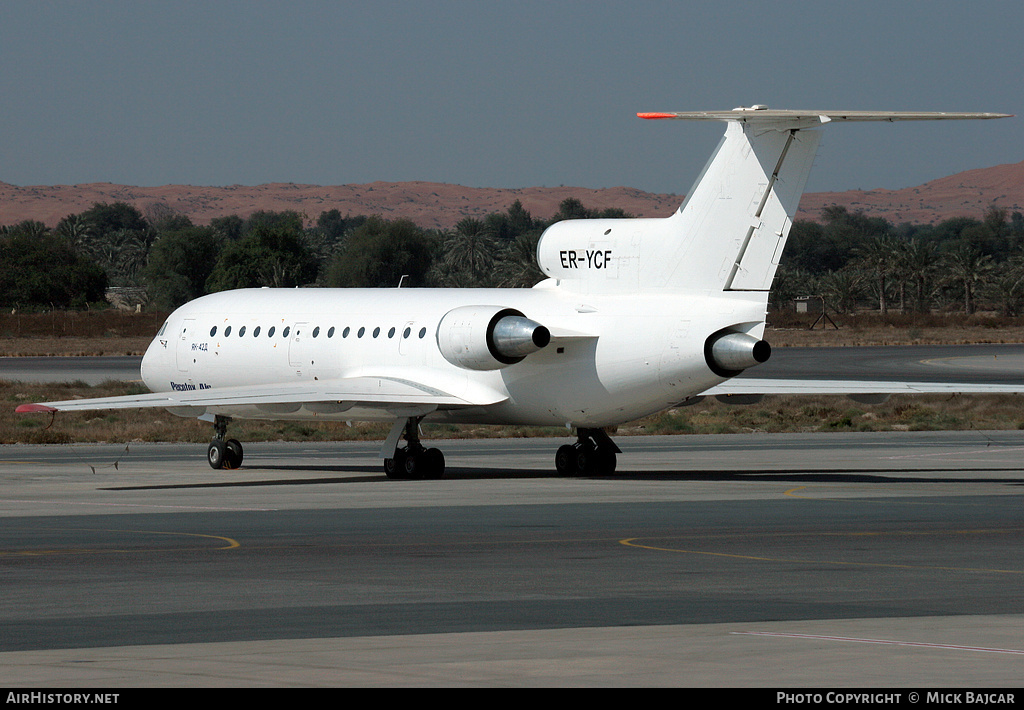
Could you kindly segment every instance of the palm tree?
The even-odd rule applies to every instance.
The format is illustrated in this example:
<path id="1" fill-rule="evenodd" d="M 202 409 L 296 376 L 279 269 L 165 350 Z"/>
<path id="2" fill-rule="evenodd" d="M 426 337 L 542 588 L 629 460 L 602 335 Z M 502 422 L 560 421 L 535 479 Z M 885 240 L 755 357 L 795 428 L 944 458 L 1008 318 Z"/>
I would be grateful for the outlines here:
<path id="1" fill-rule="evenodd" d="M 937 267 L 937 249 L 934 242 L 922 242 L 915 237 L 900 246 L 897 263 L 897 269 L 903 280 L 901 284 L 901 302 L 903 298 L 903 289 L 908 282 L 913 286 L 914 302 L 914 312 L 923 313 L 929 311 L 929 305 L 926 301 L 926 293 L 928 289 L 928 284 Z"/>
<path id="2" fill-rule="evenodd" d="M 56 233 L 69 239 L 71 243 L 80 246 L 85 238 L 91 234 L 91 224 L 79 214 L 74 214 L 66 217 L 60 221 L 55 229 Z"/>
<path id="3" fill-rule="evenodd" d="M 538 266 L 536 256 L 536 251 L 539 234 L 533 233 L 521 234 L 511 241 L 503 252 L 496 271 L 499 279 L 499 285 L 503 287 L 530 287 L 544 279 L 545 275 Z"/>
<path id="4" fill-rule="evenodd" d="M 945 269 L 947 282 L 960 285 L 963 289 L 964 314 L 969 315 L 975 313 L 975 294 L 978 285 L 982 284 L 984 279 L 993 269 L 992 257 L 981 252 L 978 248 L 967 242 L 961 242 L 956 249 L 946 254 L 943 263 Z"/>
<path id="5" fill-rule="evenodd" d="M 853 251 L 856 256 L 856 263 L 873 276 L 881 314 L 886 314 L 888 310 L 887 292 L 888 278 L 894 271 L 897 251 L 894 240 L 886 236 L 875 236 Z"/>
<path id="6" fill-rule="evenodd" d="M 468 217 L 458 221 L 453 232 L 444 238 L 444 263 L 453 272 L 465 272 L 472 282 L 478 285 L 491 280 L 491 271 L 499 245 L 483 221 Z"/>
<path id="7" fill-rule="evenodd" d="M 853 312 L 862 293 L 862 275 L 855 269 L 846 268 L 836 271 L 830 271 L 819 280 L 819 290 L 824 302 L 830 305 L 836 313 L 849 313 Z"/>
<path id="8" fill-rule="evenodd" d="M 999 303 L 1001 316 L 1016 316 L 1020 314 L 1024 305 L 1024 256 L 1017 255 L 1012 257 L 1002 264 L 989 283 L 988 294 Z"/>

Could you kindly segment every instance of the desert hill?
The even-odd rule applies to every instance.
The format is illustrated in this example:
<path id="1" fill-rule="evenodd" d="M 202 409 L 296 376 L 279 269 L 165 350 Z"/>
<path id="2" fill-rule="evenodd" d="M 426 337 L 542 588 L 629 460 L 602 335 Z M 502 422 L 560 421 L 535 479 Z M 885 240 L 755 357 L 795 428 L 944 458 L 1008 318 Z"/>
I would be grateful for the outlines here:
<path id="1" fill-rule="evenodd" d="M 379 214 L 389 219 L 407 218 L 424 227 L 449 228 L 464 217 L 506 210 L 517 198 L 536 218 L 551 218 L 564 198 L 577 198 L 590 209 L 620 208 L 639 217 L 669 216 L 681 203 L 683 195 L 654 194 L 627 187 L 596 189 L 569 187 L 534 187 L 517 189 L 475 188 L 430 182 L 374 183 L 359 185 L 324 186 L 277 183 L 249 186 L 208 187 L 181 185 L 142 187 L 97 183 L 68 186 L 18 186 L 0 182 L 0 224 L 7 225 L 29 219 L 55 226 L 63 217 L 84 211 L 96 203 L 128 202 L 146 214 L 167 208 L 189 217 L 196 224 L 208 223 L 213 218 L 236 214 L 244 217 L 256 211 L 296 210 L 313 222 L 325 210 L 338 209 L 343 215 Z M 1024 162 L 966 171 L 912 188 L 804 194 L 798 219 L 818 219 L 824 206 L 839 205 L 896 222 L 934 223 L 956 216 L 980 217 L 993 205 L 1013 211 L 1024 210 Z"/>

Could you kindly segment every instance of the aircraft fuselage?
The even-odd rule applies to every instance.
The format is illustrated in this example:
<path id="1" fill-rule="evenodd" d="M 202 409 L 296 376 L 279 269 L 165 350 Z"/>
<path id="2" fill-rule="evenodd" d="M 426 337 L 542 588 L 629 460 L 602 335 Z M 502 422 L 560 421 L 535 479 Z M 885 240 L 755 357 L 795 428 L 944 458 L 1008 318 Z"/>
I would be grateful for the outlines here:
<path id="1" fill-rule="evenodd" d="M 709 369 L 704 352 L 706 337 L 723 328 L 764 322 L 763 304 L 733 295 L 707 296 L 616 294 L 578 294 L 552 286 L 532 289 L 251 289 L 211 294 L 176 309 L 149 348 L 141 365 L 144 382 L 155 392 L 324 381 L 365 376 L 396 378 L 429 384 L 439 390 L 474 401 L 502 400 L 485 406 L 438 408 L 429 419 L 457 422 L 504 423 L 598 427 L 616 425 L 665 408 L 724 380 Z M 551 330 L 551 343 L 516 363 L 482 371 L 451 364 L 439 348 L 445 314 L 468 304 L 515 309 Z M 322 404 L 286 407 L 220 406 L 212 413 L 242 418 L 394 421 L 391 408 L 348 408 L 334 411 Z"/>

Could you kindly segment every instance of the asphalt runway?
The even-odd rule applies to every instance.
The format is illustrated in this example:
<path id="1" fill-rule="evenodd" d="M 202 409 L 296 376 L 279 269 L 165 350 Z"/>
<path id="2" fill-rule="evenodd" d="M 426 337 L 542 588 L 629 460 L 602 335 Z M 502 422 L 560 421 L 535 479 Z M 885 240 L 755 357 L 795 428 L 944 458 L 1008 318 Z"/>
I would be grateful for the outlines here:
<path id="1" fill-rule="evenodd" d="M 898 433 L 621 437 L 620 476 L 560 479 L 550 470 L 559 439 L 443 441 L 450 471 L 443 481 L 391 481 L 383 477 L 374 442 L 322 444 L 250 444 L 241 471 L 210 470 L 200 445 L 3 447 L 0 463 L 0 686 L 514 686 L 1015 687 L 1024 675 L 1024 612 L 1020 595 L 1024 564 L 1024 432 Z"/>

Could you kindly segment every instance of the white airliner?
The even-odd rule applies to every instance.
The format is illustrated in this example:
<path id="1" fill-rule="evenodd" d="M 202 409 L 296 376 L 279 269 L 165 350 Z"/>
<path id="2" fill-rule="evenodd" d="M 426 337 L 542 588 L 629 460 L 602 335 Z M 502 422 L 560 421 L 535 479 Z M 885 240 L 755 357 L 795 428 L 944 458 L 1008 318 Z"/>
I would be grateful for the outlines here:
<path id="1" fill-rule="evenodd" d="M 897 392 L 1024 392 L 1024 387 L 868 382 L 806 382 L 730 379 L 769 358 L 770 348 L 763 337 L 768 295 L 824 126 L 834 122 L 1000 118 L 1003 114 L 768 110 L 757 106 L 726 111 L 637 114 L 644 119 L 724 120 L 726 134 L 678 211 L 665 219 L 599 219 L 559 221 L 544 232 L 537 248 L 538 263 L 548 278 L 530 289 L 251 289 L 215 293 L 185 304 L 170 315 L 145 354 L 140 372 L 152 394 L 23 405 L 17 412 L 156 407 L 214 423 L 215 434 L 207 458 L 213 468 L 237 468 L 242 462 L 242 445 L 225 434 L 231 418 L 393 422 L 381 451 L 387 476 L 397 478 L 439 478 L 445 470 L 442 452 L 420 444 L 420 421 L 496 424 L 563 425 L 576 431 L 577 441 L 558 448 L 555 469 L 563 475 L 612 473 L 619 452 L 606 430 L 699 396 L 777 393 L 835 393 L 876 396 Z"/>

